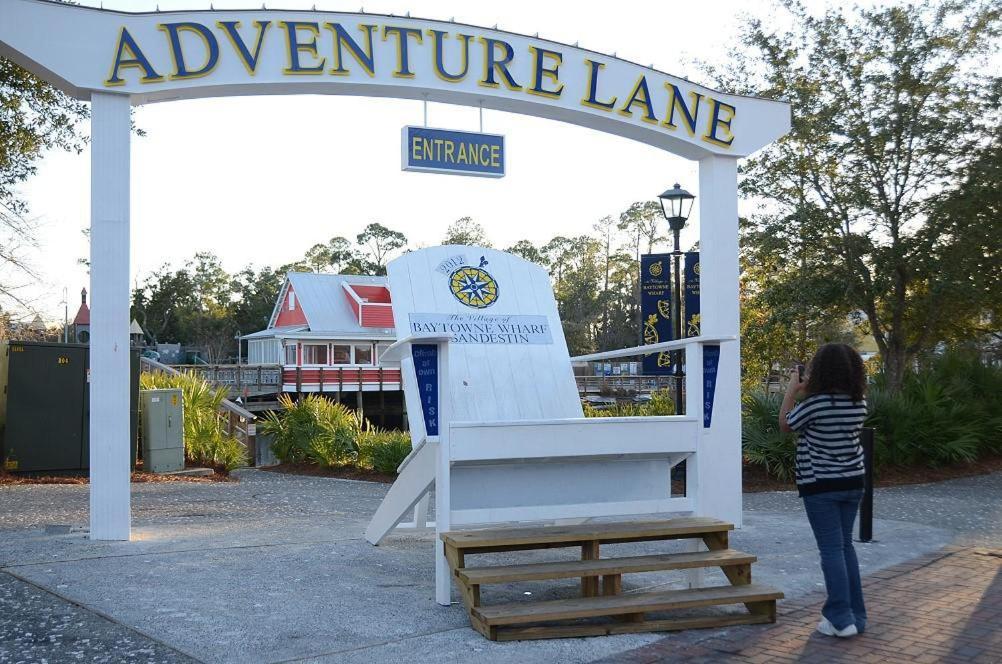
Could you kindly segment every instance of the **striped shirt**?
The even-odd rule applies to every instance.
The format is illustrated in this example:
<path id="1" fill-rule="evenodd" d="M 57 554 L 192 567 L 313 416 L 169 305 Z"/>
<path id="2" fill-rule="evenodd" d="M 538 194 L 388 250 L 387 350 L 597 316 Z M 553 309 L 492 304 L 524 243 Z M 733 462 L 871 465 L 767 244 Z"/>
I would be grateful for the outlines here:
<path id="1" fill-rule="evenodd" d="M 867 413 L 866 401 L 854 402 L 848 394 L 815 394 L 806 398 L 787 414 L 787 424 L 799 434 L 796 446 L 796 482 L 801 496 L 833 491 L 862 488 L 864 475 L 863 454 L 859 438 Z"/>

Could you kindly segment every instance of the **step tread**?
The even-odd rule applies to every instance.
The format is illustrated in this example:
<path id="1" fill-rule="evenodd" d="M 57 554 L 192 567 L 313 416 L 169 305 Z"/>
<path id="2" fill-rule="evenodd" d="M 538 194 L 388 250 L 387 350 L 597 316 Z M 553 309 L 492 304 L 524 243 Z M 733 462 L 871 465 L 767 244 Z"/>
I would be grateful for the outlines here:
<path id="1" fill-rule="evenodd" d="M 572 525 L 550 525 L 451 531 L 440 534 L 441 539 L 448 544 L 457 548 L 470 548 L 587 541 L 633 541 L 645 539 L 668 538 L 674 536 L 697 535 L 703 533 L 728 531 L 734 529 L 732 524 L 716 519 L 704 517 L 683 517 L 666 520 L 602 522 Z"/>
<path id="2" fill-rule="evenodd" d="M 680 590 L 542 601 L 522 602 L 476 607 L 473 611 L 476 617 L 490 626 L 520 624 L 581 618 L 664 611 L 697 607 L 777 600 L 784 597 L 782 592 L 768 586 L 756 584 L 725 586 Z"/>
<path id="3" fill-rule="evenodd" d="M 576 560 L 487 567 L 466 567 L 455 571 L 466 584 L 481 585 L 548 579 L 600 576 L 604 575 L 731 565 L 752 564 L 757 560 L 756 556 L 731 549 L 722 550 L 637 556 L 588 560 Z"/>

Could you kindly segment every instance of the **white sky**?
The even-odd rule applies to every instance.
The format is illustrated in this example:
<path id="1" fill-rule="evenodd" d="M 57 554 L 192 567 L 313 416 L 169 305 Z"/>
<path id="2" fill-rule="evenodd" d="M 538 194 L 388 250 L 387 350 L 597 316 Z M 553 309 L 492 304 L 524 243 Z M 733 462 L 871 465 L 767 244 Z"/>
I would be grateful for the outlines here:
<path id="1" fill-rule="evenodd" d="M 495 246 L 504 247 L 524 238 L 540 244 L 557 235 L 590 233 L 592 224 L 604 215 L 616 215 L 636 200 L 650 200 L 676 181 L 698 195 L 697 164 L 637 142 L 554 121 L 484 110 L 484 131 L 507 135 L 508 175 L 501 180 L 400 172 L 400 126 L 422 123 L 422 105 L 418 101 L 327 96 L 291 96 L 177 101 L 136 108 L 135 121 L 148 135 L 132 140 L 132 276 L 136 281 L 167 260 L 177 266 L 201 249 L 215 252 L 230 272 L 250 263 L 275 266 L 298 259 L 312 245 L 339 234 L 352 239 L 368 222 L 377 221 L 406 234 L 412 247 L 438 244 L 450 222 L 467 214 L 485 226 Z M 671 1 L 563 2 L 516 0 L 488 3 L 451 0 L 352 0 L 353 4 L 332 0 L 267 2 L 269 8 L 316 8 L 322 11 L 365 11 L 444 19 L 532 34 L 623 57 L 673 74 L 701 80 L 690 63 L 696 58 L 718 62 L 725 60 L 738 35 L 742 11 L 760 15 L 774 10 L 772 3 L 726 0 L 697 3 Z M 21 188 L 42 228 L 32 260 L 43 281 L 30 291 L 37 309 L 52 322 L 62 321 L 62 288 L 68 288 L 71 319 L 89 276 L 75 261 L 90 251 L 80 231 L 89 225 L 89 151 L 78 155 L 55 151 L 44 156 L 37 174 Z M 477 130 L 478 109 L 429 103 L 429 126 Z M 207 0 L 104 0 L 104 7 L 134 11 L 207 8 Z M 216 8 L 260 6 L 260 0 L 213 0 Z M 697 238 L 698 212 L 696 208 L 682 241 L 685 249 Z"/>

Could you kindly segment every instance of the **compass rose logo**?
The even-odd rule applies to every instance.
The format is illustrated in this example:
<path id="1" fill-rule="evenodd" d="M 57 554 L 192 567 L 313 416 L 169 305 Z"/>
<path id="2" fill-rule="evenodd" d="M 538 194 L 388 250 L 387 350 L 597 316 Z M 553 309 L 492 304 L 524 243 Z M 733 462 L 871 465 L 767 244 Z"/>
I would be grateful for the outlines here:
<path id="1" fill-rule="evenodd" d="M 451 273 L 449 280 L 450 289 L 455 298 L 465 305 L 473 308 L 482 309 L 491 306 L 498 298 L 498 285 L 494 278 L 483 268 L 489 262 L 482 256 L 479 266 L 475 267 L 467 265 L 460 267 Z"/>

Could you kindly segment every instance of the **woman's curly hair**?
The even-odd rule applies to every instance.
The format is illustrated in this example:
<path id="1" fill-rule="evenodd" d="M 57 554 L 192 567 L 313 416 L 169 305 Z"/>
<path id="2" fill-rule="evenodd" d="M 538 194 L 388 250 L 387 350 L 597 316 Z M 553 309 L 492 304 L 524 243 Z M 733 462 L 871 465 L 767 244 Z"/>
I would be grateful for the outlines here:
<path id="1" fill-rule="evenodd" d="M 855 401 L 862 401 L 866 384 L 866 376 L 862 359 L 858 352 L 849 345 L 837 343 L 828 343 L 819 348 L 809 364 L 806 391 L 807 395 L 839 393 L 848 395 Z"/>

